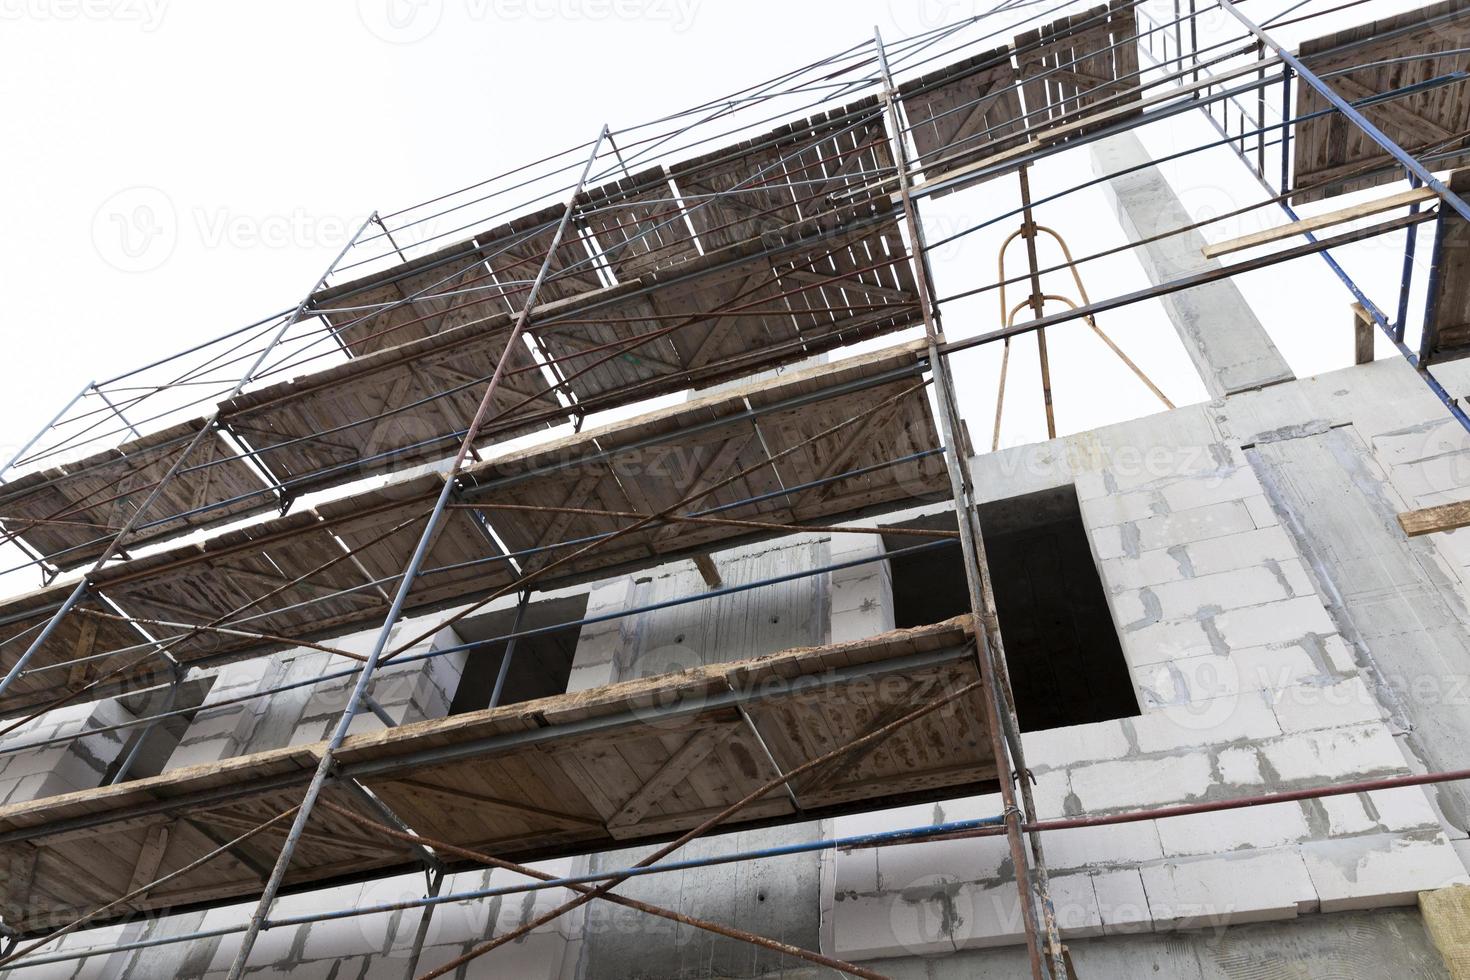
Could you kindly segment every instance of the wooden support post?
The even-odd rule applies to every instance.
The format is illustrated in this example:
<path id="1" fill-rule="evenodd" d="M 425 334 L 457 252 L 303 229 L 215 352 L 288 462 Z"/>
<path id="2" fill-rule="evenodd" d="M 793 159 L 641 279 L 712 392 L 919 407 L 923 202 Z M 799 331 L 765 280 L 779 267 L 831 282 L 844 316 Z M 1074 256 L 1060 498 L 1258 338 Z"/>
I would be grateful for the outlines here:
<path id="1" fill-rule="evenodd" d="M 1371 317 L 1360 303 L 1351 304 L 1354 315 L 1354 363 L 1358 365 L 1370 363 L 1374 360 L 1374 336 L 1376 332 L 1375 325 Z"/>
<path id="2" fill-rule="evenodd" d="M 704 580 L 708 588 L 713 589 L 720 588 L 723 584 L 722 577 L 715 562 L 709 554 L 704 553 L 693 556 L 693 561 Z"/>

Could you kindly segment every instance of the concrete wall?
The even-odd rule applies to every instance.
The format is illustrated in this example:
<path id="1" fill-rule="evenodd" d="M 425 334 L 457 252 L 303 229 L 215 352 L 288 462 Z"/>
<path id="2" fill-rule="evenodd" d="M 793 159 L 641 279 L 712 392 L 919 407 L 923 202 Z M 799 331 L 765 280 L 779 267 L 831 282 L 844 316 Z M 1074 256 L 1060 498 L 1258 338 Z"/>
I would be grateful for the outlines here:
<path id="1" fill-rule="evenodd" d="M 1457 668 L 1445 652 L 1465 642 L 1463 580 L 1430 542 L 1406 544 L 1392 519 L 1406 505 L 1387 475 L 1396 466 L 1416 474 L 1458 440 L 1437 423 L 1438 406 L 1403 364 L 1386 362 L 976 459 L 973 471 L 986 499 L 1073 483 L 1143 711 L 1134 718 L 1025 735 L 1041 817 L 1107 813 L 1404 773 L 1428 764 L 1450 769 L 1470 727 L 1466 696 L 1450 697 Z M 1443 823 L 1425 791 L 1413 788 L 1047 835 L 1047 853 L 1064 938 L 1289 919 L 1307 913 L 1414 904 L 1417 891 L 1463 880 L 1464 823 L 1448 808 Z M 881 958 L 1014 944 L 1021 934 L 1006 844 L 997 838 L 837 853 L 830 882 L 829 951 L 848 958 Z M 1000 800 L 994 797 L 836 820 L 839 835 L 995 814 Z M 1421 698 L 1385 687 L 1384 679 L 1408 671 L 1441 684 Z M 1332 488 L 1332 496 L 1278 493 L 1284 474 Z M 1323 537 L 1349 519 L 1369 561 L 1345 550 L 1346 535 Z"/>
<path id="2" fill-rule="evenodd" d="M 1396 510 L 1463 496 L 1470 484 L 1470 444 L 1402 363 L 1383 361 L 974 460 L 973 472 L 985 500 L 1073 484 L 1139 701 L 1139 716 L 1025 736 L 1042 816 L 1101 813 L 1462 764 L 1470 734 L 1464 651 L 1470 531 L 1405 542 L 1391 520 Z M 1443 975 L 1412 905 L 1416 891 L 1464 879 L 1465 806 L 1453 790 L 1405 790 L 1048 835 L 1047 847 L 1060 919 L 1084 976 Z M 641 879 L 626 890 L 649 900 L 853 959 L 867 959 L 894 977 L 1014 976 L 1022 959 L 1018 912 L 1004 845 L 994 840 L 877 848 Z M 883 562 L 584 629 L 570 682 L 577 689 L 641 674 L 883 631 L 894 624 L 890 571 Z M 573 978 L 808 975 L 736 943 L 598 906 L 544 928 L 473 966 L 465 975 Z M 415 911 L 270 932 L 260 942 L 252 976 L 409 977 L 560 900 L 554 892 L 442 906 L 428 923 L 420 960 L 412 960 L 422 916 Z M 341 691 L 304 689 L 239 708 L 208 709 L 219 700 L 328 669 L 329 656 L 306 651 L 222 668 L 171 766 L 322 737 Z M 693 854 L 997 814 L 998 800 L 980 797 L 710 839 Z M 18 971 L 21 977 L 220 977 L 235 947 L 231 939 Z M 714 555 L 728 584 L 876 553 L 876 536 L 808 534 Z M 447 709 L 461 663 L 444 656 L 384 676 L 374 690 L 396 718 L 430 717 Z M 690 562 L 588 586 L 588 616 L 705 589 Z M 286 898 L 283 913 L 422 895 L 420 875 Z M 72 947 L 241 921 L 247 905 L 80 934 L 62 944 Z M 639 855 L 622 851 L 545 865 L 571 872 L 627 864 Z M 443 889 L 457 892 L 509 880 L 501 873 L 457 875 Z M 18 752 L 0 773 L 37 769 Z M 107 702 L 87 708 L 101 724 L 117 706 Z M 883 518 L 883 524 L 937 510 L 929 507 Z M 25 794 L 62 791 L 30 779 Z M 48 754 L 45 772 L 66 768 Z"/>

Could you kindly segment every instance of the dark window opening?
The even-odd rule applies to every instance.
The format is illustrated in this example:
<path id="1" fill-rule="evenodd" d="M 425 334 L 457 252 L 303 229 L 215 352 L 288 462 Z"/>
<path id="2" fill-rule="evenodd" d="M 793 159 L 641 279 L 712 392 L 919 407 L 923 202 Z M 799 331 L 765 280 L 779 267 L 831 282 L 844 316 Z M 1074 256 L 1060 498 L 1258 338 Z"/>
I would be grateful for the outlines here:
<path id="1" fill-rule="evenodd" d="M 980 518 L 1012 688 L 1022 731 L 1039 730 L 1139 715 L 1138 703 L 1101 582 L 1091 552 L 1074 489 L 1069 486 L 982 504 Z M 961 550 L 956 545 L 890 559 L 896 626 L 902 628 L 932 623 L 970 611 Z M 900 526 L 953 530 L 957 524 L 952 511 L 907 522 Z M 890 553 L 922 542 L 915 537 L 888 535 L 883 539 Z"/>
<path id="2" fill-rule="evenodd" d="M 498 706 L 522 702 L 565 693 L 581 629 L 579 624 L 549 630 L 559 624 L 578 621 L 584 617 L 588 598 L 584 595 L 530 602 L 518 631 L 546 630 L 515 639 Z M 455 624 L 455 629 L 465 644 L 491 640 L 495 641 L 468 650 L 464 671 L 450 708 L 450 715 L 488 708 L 510 643 L 500 638 L 510 634 L 515 624 L 515 607 L 466 618 Z"/>
<path id="3" fill-rule="evenodd" d="M 131 781 L 161 774 L 190 726 L 214 682 L 213 676 L 179 683 L 171 692 L 169 686 L 157 687 L 120 697 L 119 704 L 137 719 L 150 718 L 155 715 L 168 715 L 155 721 L 120 731 L 124 744 L 103 775 L 103 786 L 117 781 L 123 766 L 128 765 L 120 781 Z"/>

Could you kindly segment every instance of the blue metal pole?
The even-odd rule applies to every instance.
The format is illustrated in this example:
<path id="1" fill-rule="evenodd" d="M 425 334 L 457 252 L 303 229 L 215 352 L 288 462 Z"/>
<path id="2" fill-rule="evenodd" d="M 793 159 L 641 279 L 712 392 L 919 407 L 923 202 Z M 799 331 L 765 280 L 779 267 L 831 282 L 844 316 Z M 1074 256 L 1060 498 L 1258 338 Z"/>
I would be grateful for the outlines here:
<path id="1" fill-rule="evenodd" d="M 1410 291 L 1412 283 L 1418 233 L 1417 225 L 1407 229 L 1401 278 L 1399 303 L 1395 320 L 1392 329 L 1393 338 L 1397 344 L 1404 341 Z M 1410 186 L 1416 188 L 1422 185 L 1417 177 L 1410 177 Z M 1410 207 L 1411 213 L 1417 213 L 1421 207 L 1416 201 Z"/>
<path id="2" fill-rule="evenodd" d="M 1417 177 L 1466 220 L 1470 222 L 1470 205 L 1437 178 L 1414 157 L 1380 130 L 1350 103 L 1339 95 L 1293 54 L 1274 40 L 1266 31 L 1240 12 L 1231 0 L 1218 0 L 1221 8 L 1231 15 L 1262 42 L 1271 48 L 1304 81 L 1405 168 L 1409 173 Z"/>

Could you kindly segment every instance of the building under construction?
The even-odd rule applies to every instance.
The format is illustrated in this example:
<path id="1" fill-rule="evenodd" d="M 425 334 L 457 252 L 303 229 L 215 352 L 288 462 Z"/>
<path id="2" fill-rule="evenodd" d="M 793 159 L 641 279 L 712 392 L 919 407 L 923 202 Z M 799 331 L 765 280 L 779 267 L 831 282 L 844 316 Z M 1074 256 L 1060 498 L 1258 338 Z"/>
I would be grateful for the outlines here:
<path id="1" fill-rule="evenodd" d="M 1110 0 L 1104 4 L 1016 2 L 906 38 L 876 36 L 678 114 L 600 132 L 560 153 L 368 222 L 290 308 L 80 390 L 3 470 L 0 526 L 27 587 L 0 600 L 0 974 L 38 978 L 823 977 L 1470 977 L 1470 530 L 1470 371 L 1470 135 L 1470 5 L 1460 0 L 1380 16 L 1376 0 Z M 1085 341 L 1158 405 L 1142 418 L 1058 436 L 1050 352 Z M 1287 262 L 1332 274 L 1311 325 L 1247 302 L 1237 278 Z M 1153 315 L 1189 358 L 1206 398 L 1180 407 L 1115 325 Z M 1215 160 L 1256 189 L 1216 214 L 1191 213 L 1160 167 Z M 1307 329 L 1343 350 L 1341 370 L 1298 379 L 1271 337 Z M 1104 193 L 1120 244 L 1099 250 L 1068 247 L 1077 194 Z M 1002 423 L 1020 405 L 1041 406 L 1050 440 L 1003 447 Z M 991 261 L 935 270 L 944 245 L 990 233 Z M 1201 132 L 1209 132 L 1164 159 L 1144 148 L 1152 132 Z M 1147 284 L 1120 290 L 1105 262 L 1134 262 Z M 963 199 L 971 220 L 937 229 L 933 211 Z M 983 375 L 996 414 L 966 419 Z M 1382 275 L 1366 286 L 1350 273 L 1366 254 Z"/>

